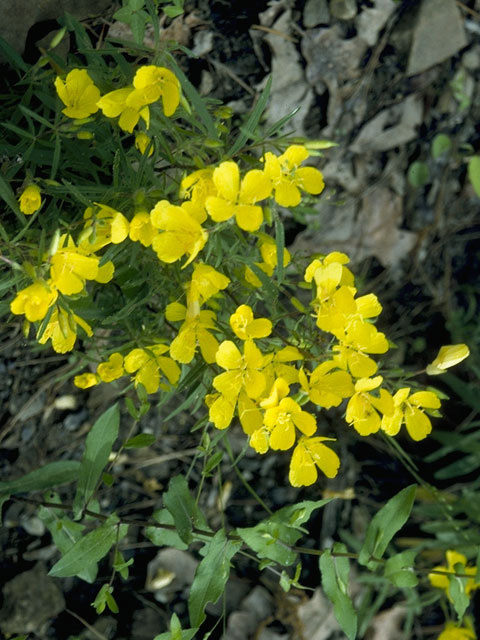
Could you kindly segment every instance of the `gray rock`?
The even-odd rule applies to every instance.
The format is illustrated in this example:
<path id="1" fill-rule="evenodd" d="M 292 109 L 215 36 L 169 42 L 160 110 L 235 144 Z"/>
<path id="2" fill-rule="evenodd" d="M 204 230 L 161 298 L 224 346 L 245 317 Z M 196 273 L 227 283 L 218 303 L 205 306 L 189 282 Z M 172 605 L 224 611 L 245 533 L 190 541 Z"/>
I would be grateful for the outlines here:
<path id="1" fill-rule="evenodd" d="M 54 579 L 47 576 L 45 565 L 39 561 L 32 570 L 19 574 L 4 586 L 3 590 L 4 600 L 3 607 L 0 611 L 0 628 L 5 635 L 38 632 L 46 622 L 60 613 L 65 607 L 65 602 L 63 596 Z"/>
<path id="2" fill-rule="evenodd" d="M 36 23 L 48 20 L 55 20 L 66 12 L 70 13 L 78 19 L 82 19 L 100 14 L 110 4 L 110 0 L 0 0 L 0 36 L 6 40 L 18 53 L 23 53 L 28 32 L 31 27 Z"/>
<path id="3" fill-rule="evenodd" d="M 461 14 L 454 0 L 422 0 L 414 32 L 413 40 L 408 63 L 407 75 L 411 76 L 422 72 L 437 64 L 441 63 L 454 55 L 468 44 Z"/>

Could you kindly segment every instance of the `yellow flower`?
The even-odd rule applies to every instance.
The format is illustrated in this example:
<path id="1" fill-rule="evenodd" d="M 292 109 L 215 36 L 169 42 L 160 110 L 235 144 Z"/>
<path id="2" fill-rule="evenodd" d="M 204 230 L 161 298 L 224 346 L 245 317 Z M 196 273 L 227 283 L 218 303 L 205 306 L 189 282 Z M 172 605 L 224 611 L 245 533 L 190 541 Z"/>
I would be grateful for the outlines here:
<path id="1" fill-rule="evenodd" d="M 36 184 L 31 184 L 26 187 L 20 196 L 19 201 L 19 206 L 21 211 L 26 215 L 30 215 L 36 212 L 40 207 L 42 202 L 40 189 Z"/>
<path id="2" fill-rule="evenodd" d="M 141 154 L 144 154 L 149 146 L 148 157 L 151 157 L 153 153 L 153 145 L 150 146 L 151 139 L 148 135 L 143 132 L 140 132 L 135 135 L 135 147 L 139 150 Z"/>
<path id="3" fill-rule="evenodd" d="M 313 415 L 303 410 L 292 398 L 286 397 L 289 392 L 289 387 L 284 380 L 280 378 L 275 381 L 269 397 L 260 402 L 260 406 L 265 409 L 264 424 L 269 433 L 269 446 L 273 449 L 282 450 L 286 450 L 290 448 L 294 445 L 296 432 L 295 427 L 301 431 L 303 435 L 312 436 L 316 430 L 316 421 Z"/>
<path id="4" fill-rule="evenodd" d="M 324 444 L 325 441 L 334 441 L 335 439 L 323 437 L 312 437 L 314 438 L 301 437 L 293 453 L 291 460 L 289 474 L 289 480 L 292 486 L 297 487 L 312 485 L 316 481 L 318 476 L 317 467 L 329 478 L 333 478 L 337 475 L 340 462 L 338 455 Z"/>
<path id="5" fill-rule="evenodd" d="M 25 314 L 26 318 L 31 322 L 42 320 L 46 315 L 49 309 L 55 302 L 58 296 L 58 292 L 55 287 L 51 286 L 51 282 L 47 282 L 40 280 L 16 293 L 17 295 L 10 305 L 10 309 L 12 313 L 18 315 Z"/>
<path id="6" fill-rule="evenodd" d="M 415 393 L 410 396 L 410 388 L 406 387 L 398 390 L 393 396 L 394 406 L 394 411 L 392 415 L 388 416 L 383 416 L 381 427 L 387 434 L 392 436 L 397 435 L 400 430 L 402 424 L 405 423 L 408 432 L 412 439 L 416 441 L 422 440 L 431 432 L 432 428 L 429 417 L 424 413 L 422 409 L 439 409 L 441 404 L 437 395 L 430 391 L 420 391 Z"/>
<path id="7" fill-rule="evenodd" d="M 433 362 L 427 366 L 426 371 L 427 375 L 438 375 L 444 373 L 449 368 L 459 363 L 468 357 L 470 353 L 469 348 L 466 344 L 457 344 L 455 345 L 448 345 L 442 346 Z"/>
<path id="8" fill-rule="evenodd" d="M 217 193 L 215 185 L 213 181 L 213 168 L 204 168 L 196 171 L 186 176 L 182 181 L 180 187 L 180 197 L 189 199 L 182 204 L 186 209 L 198 222 L 202 223 L 207 217 L 205 206 L 206 199 L 210 196 L 216 195 Z"/>
<path id="9" fill-rule="evenodd" d="M 203 357 L 206 362 L 210 364 L 215 362 L 215 357 L 219 344 L 215 337 L 209 332 L 216 328 L 215 323 L 216 316 L 213 311 L 205 310 L 199 310 L 193 314 L 188 314 L 185 306 L 179 303 L 172 303 L 166 307 L 165 315 L 168 321 L 186 320 L 180 328 L 177 336 L 172 342 L 170 346 L 170 353 L 173 359 L 179 362 L 187 364 L 193 360 L 198 345 Z"/>
<path id="10" fill-rule="evenodd" d="M 255 203 L 268 197 L 271 192 L 271 184 L 262 171 L 258 170 L 250 170 L 241 181 L 238 166 L 234 161 L 222 162 L 214 171 L 213 180 L 219 196 L 209 196 L 206 200 L 206 208 L 211 218 L 217 222 L 225 221 L 234 216 L 239 227 L 246 231 L 257 231 L 263 222 L 263 209 Z"/>
<path id="11" fill-rule="evenodd" d="M 351 376 L 347 371 L 331 371 L 339 366 L 335 361 L 327 361 L 317 366 L 310 375 L 309 382 L 303 369 L 299 375 L 301 386 L 308 395 L 311 402 L 327 409 L 339 406 L 344 398 L 351 397 L 354 392 L 354 388 Z"/>
<path id="12" fill-rule="evenodd" d="M 346 421 L 353 426 L 360 435 L 365 436 L 375 433 L 380 429 L 381 423 L 381 419 L 379 412 L 386 415 L 391 415 L 394 410 L 394 406 L 393 399 L 390 393 L 384 389 L 380 389 L 379 397 L 373 395 L 368 392 L 379 387 L 383 380 L 382 376 L 378 376 L 374 378 L 364 378 L 357 381 L 355 385 L 355 392 L 349 400 L 346 411 Z"/>
<path id="13" fill-rule="evenodd" d="M 118 351 L 110 355 L 107 362 L 100 363 L 97 367 L 97 376 L 104 382 L 109 383 L 121 377 L 125 374 L 124 365 L 124 358 Z"/>
<path id="14" fill-rule="evenodd" d="M 310 154 L 305 147 L 300 145 L 291 145 L 281 156 L 277 157 L 272 152 L 267 152 L 264 157 L 264 171 L 273 185 L 275 201 L 283 207 L 292 207 L 298 205 L 301 200 L 300 190 L 317 195 L 325 188 L 322 174 L 318 169 L 311 167 L 298 167 Z"/>
<path id="15" fill-rule="evenodd" d="M 263 318 L 254 319 L 252 309 L 247 305 L 240 305 L 230 317 L 230 325 L 236 336 L 243 340 L 263 338 L 269 336 L 272 330 L 272 324 L 270 320 Z"/>
<path id="16" fill-rule="evenodd" d="M 150 215 L 147 211 L 140 211 L 135 214 L 129 225 L 129 236 L 132 241 L 138 241 L 145 247 L 151 246 L 154 238 L 158 235 L 158 231 L 152 226 Z"/>
<path id="17" fill-rule="evenodd" d="M 169 70 L 163 67 L 159 67 L 154 65 L 147 65 L 139 68 L 136 73 L 133 82 L 135 90 L 129 101 L 130 106 L 138 107 L 155 102 L 161 97 L 165 116 L 169 117 L 174 113 L 180 101 L 180 84 L 176 76 Z"/>
<path id="18" fill-rule="evenodd" d="M 444 629 L 438 637 L 437 640 L 476 640 L 476 635 L 471 626 L 463 627 L 458 626 L 452 622 L 447 622 Z"/>
<path id="19" fill-rule="evenodd" d="M 345 335 L 338 345 L 333 345 L 333 350 L 338 352 L 334 359 L 337 361 L 340 367 L 345 369 L 348 367 L 352 375 L 359 378 L 368 378 L 376 372 L 378 367 L 377 363 L 365 354 L 381 354 L 386 352 L 389 347 L 388 342 L 384 334 L 378 331 L 374 325 L 366 322 L 358 321 L 354 321 L 346 328 Z"/>
<path id="20" fill-rule="evenodd" d="M 74 377 L 74 382 L 73 380 L 75 386 L 82 389 L 86 389 L 94 386 L 99 383 L 99 379 L 97 375 L 92 373 L 84 373 Z"/>
<path id="21" fill-rule="evenodd" d="M 475 581 L 474 577 L 476 577 L 477 571 L 476 567 L 471 566 L 467 566 L 467 560 L 466 556 L 453 550 L 446 551 L 447 566 L 438 566 L 434 567 L 434 571 L 452 575 L 456 572 L 455 565 L 461 565 L 459 573 L 465 574 L 472 577 L 467 579 L 464 587 L 466 595 L 469 596 L 471 592 L 479 588 L 480 584 Z M 445 590 L 447 596 L 451 601 L 450 590 L 450 576 L 438 573 L 429 573 L 428 577 L 432 586 Z"/>
<path id="22" fill-rule="evenodd" d="M 135 90 L 132 86 L 112 91 L 104 95 L 98 102 L 98 106 L 106 117 L 113 118 L 120 116 L 118 124 L 122 130 L 132 133 L 141 116 L 144 121 L 148 130 L 150 121 L 150 114 L 149 107 L 134 100 L 135 107 L 131 103 Z"/>
<path id="23" fill-rule="evenodd" d="M 216 376 L 213 381 L 214 388 L 231 401 L 237 397 L 243 387 L 248 396 L 253 399 L 260 397 L 264 390 L 266 382 L 265 377 L 261 371 L 266 364 L 266 360 L 252 340 L 247 340 L 244 344 L 244 353 L 243 355 L 232 341 L 223 341 L 218 348 L 216 355 L 216 363 L 226 371 Z"/>
<path id="24" fill-rule="evenodd" d="M 171 205 L 166 199 L 158 202 L 150 214 L 152 226 L 164 232 L 153 238 L 152 247 L 161 261 L 172 264 L 183 256 L 188 253 L 189 257 L 183 267 L 184 268 L 194 259 L 204 246 L 208 238 L 208 234 L 195 219 L 180 207 Z"/>
<path id="25" fill-rule="evenodd" d="M 64 309 L 57 306 L 54 310 L 46 327 L 42 335 L 38 340 L 40 344 L 45 344 L 47 340 L 51 339 L 53 349 L 58 353 L 65 353 L 73 349 L 77 335 L 77 325 L 81 327 L 89 337 L 93 335 L 91 328 L 84 320 L 75 314 L 68 312 Z"/>
<path id="26" fill-rule="evenodd" d="M 100 91 L 95 85 L 85 69 L 73 69 L 66 77 L 64 83 L 59 76 L 55 79 L 55 86 L 61 101 L 67 106 L 61 111 L 70 118 L 79 119 L 85 118 L 96 112 L 99 108 L 97 104 L 100 98 Z"/>
<path id="27" fill-rule="evenodd" d="M 67 246 L 63 246 L 67 237 L 64 236 L 60 241 L 58 249 L 51 259 L 51 263 L 50 274 L 53 285 L 62 293 L 66 295 L 72 295 L 80 292 L 84 289 L 86 280 L 95 280 L 99 272 L 99 258 L 83 255 L 70 238 L 68 241 Z"/>
<path id="28" fill-rule="evenodd" d="M 84 213 L 85 224 L 78 243 L 79 248 L 88 253 L 92 253 L 97 251 L 110 243 L 118 244 L 124 241 L 129 234 L 129 223 L 125 216 L 120 212 L 107 205 L 99 203 L 94 203 L 98 209 L 88 206 Z"/>
<path id="29" fill-rule="evenodd" d="M 335 275 L 336 282 L 335 286 L 339 285 L 344 286 L 354 286 L 354 277 L 351 271 L 345 266 L 350 260 L 346 254 L 339 252 L 331 252 L 321 260 L 317 259 L 314 259 L 305 270 L 304 278 L 306 282 L 310 282 L 314 279 L 317 284 L 321 286 L 323 281 L 327 280 L 321 271 L 333 264 L 340 265 L 341 269 L 341 273 L 339 278 Z M 330 274 L 336 274 L 339 267 L 334 267 L 335 270 L 331 269 L 329 271 Z M 317 296 L 321 298 L 322 294 Z"/>
<path id="30" fill-rule="evenodd" d="M 217 271 L 211 266 L 201 263 L 196 263 L 194 267 L 191 281 L 188 288 L 187 298 L 192 302 L 197 301 L 202 304 L 228 286 L 230 279 L 226 276 Z"/>
<path id="31" fill-rule="evenodd" d="M 124 359 L 124 367 L 126 372 L 131 373 L 137 372 L 133 378 L 136 386 L 141 383 L 148 394 L 155 393 L 159 388 L 166 389 L 165 385 L 160 383 L 160 371 L 164 374 L 167 379 L 172 385 L 176 383 L 180 376 L 180 370 L 177 364 L 169 357 L 162 355 L 168 351 L 167 345 L 159 344 L 155 344 L 144 349 L 138 348 L 132 350 Z"/>
<path id="32" fill-rule="evenodd" d="M 303 355 L 295 346 L 287 346 L 273 353 L 273 357 L 270 353 L 271 359 L 270 364 L 265 368 L 264 373 L 267 379 L 267 388 L 271 388 L 276 378 L 282 378 L 290 385 L 298 382 L 299 378 L 299 373 L 296 367 L 286 363 L 304 359 Z"/>

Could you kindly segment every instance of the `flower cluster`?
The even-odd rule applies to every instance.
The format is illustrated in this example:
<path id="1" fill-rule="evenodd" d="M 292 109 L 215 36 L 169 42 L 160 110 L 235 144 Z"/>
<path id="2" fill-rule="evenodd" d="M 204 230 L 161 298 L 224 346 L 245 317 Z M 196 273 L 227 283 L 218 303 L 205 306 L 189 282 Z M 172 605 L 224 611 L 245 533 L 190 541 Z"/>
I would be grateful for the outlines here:
<path id="1" fill-rule="evenodd" d="M 118 118 L 118 124 L 121 129 L 130 133 L 142 118 L 148 130 L 150 122 L 150 111 L 149 106 L 161 99 L 164 115 L 171 116 L 176 110 L 180 101 L 180 85 L 175 75 L 169 69 L 152 65 L 148 65 L 139 68 L 135 74 L 132 85 L 111 91 L 101 97 L 101 93 L 85 69 L 74 69 L 66 77 L 64 82 L 59 76 L 55 81 L 55 85 L 58 95 L 65 106 L 62 111 L 66 116 L 76 119 L 84 119 L 94 114 L 100 109 L 105 117 L 112 118 Z M 148 136 L 139 134 L 138 145 L 143 154 L 149 142 Z"/>
<path id="2" fill-rule="evenodd" d="M 82 389 L 128 376 L 135 386 L 140 385 L 150 394 L 177 384 L 183 367 L 202 360 L 208 387 L 205 398 L 211 424 L 225 430 L 237 417 L 255 452 L 292 450 L 289 477 L 293 486 L 311 485 L 321 471 L 329 478 L 336 476 L 341 461 L 330 445 L 336 439 L 318 431 L 317 413 L 344 404 L 346 422 L 363 437 L 382 431 L 395 437 L 404 425 L 412 440 L 424 439 L 432 429 L 429 416 L 437 413 L 441 403 L 436 393 L 399 384 L 397 389 L 385 383 L 376 358 L 389 350 L 388 338 L 374 326 L 382 308 L 375 294 L 358 295 L 347 255 L 337 252 L 313 259 L 305 269 L 301 283 L 290 277 L 288 286 L 313 290 L 310 309 L 291 296 L 294 313 L 274 314 L 262 296 L 262 287 L 268 285 L 279 269 L 295 274 L 289 251 L 263 228 L 272 219 L 266 208 L 298 206 L 304 193 L 318 196 L 324 188 L 322 172 L 312 166 L 301 166 L 310 154 L 305 145 L 292 144 L 279 155 L 268 151 L 245 172 L 230 158 L 178 177 L 179 192 L 162 199 L 157 189 L 127 198 L 124 213 L 107 203 L 92 202 L 85 210 L 79 235 L 62 234 L 36 264 L 25 268 L 33 281 L 18 293 L 10 305 L 11 312 L 38 324 L 37 340 L 42 344 L 50 340 L 54 349 L 62 354 L 74 348 L 78 326 L 90 337 L 93 329 L 75 312 L 77 300 L 87 295 L 93 281 L 104 285 L 114 278 L 116 256 L 122 252 L 111 245 L 138 243 L 135 251 L 146 256 L 157 273 L 175 273 L 177 287 L 167 291 L 156 314 L 154 331 L 134 334 L 132 342 L 122 344 L 92 371 L 77 376 L 74 383 Z M 67 117 L 83 120 L 100 111 L 108 118 L 117 118 L 120 128 L 131 133 L 141 119 L 149 127 L 151 105 L 161 100 L 164 116 L 173 116 L 181 100 L 180 83 L 173 73 L 164 67 L 149 65 L 138 68 L 130 85 L 102 95 L 86 71 L 76 69 L 54 83 Z M 259 258 L 244 259 L 238 268 L 221 267 L 221 256 L 216 256 L 217 241 L 223 232 L 242 239 Z M 434 374 L 467 356 L 464 348 L 453 344 L 430 365 Z M 41 203 L 39 188 L 32 183 L 20 196 L 20 209 L 28 214 L 37 211 Z M 153 141 L 142 131 L 136 133 L 135 145 L 142 154 L 153 153 Z M 265 304 L 259 318 L 254 314 L 254 305 Z M 239 293 L 249 305 L 234 301 Z"/>

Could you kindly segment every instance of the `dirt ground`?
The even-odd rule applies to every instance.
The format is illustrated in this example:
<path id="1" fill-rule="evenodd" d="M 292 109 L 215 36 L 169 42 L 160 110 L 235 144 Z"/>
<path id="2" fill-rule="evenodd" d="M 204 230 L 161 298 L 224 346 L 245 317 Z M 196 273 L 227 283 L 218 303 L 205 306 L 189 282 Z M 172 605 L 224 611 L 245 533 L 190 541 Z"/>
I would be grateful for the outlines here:
<path id="1" fill-rule="evenodd" d="M 316 209 L 285 214 L 290 251 L 343 251 L 350 255 L 359 280 L 378 295 L 384 307 L 383 324 L 398 347 L 397 362 L 430 362 L 441 344 L 464 341 L 474 346 L 472 356 L 479 364 L 476 312 L 479 301 L 479 200 L 467 176 L 467 161 L 480 147 L 480 0 L 275 0 L 246 3 L 211 0 L 186 0 L 184 15 L 161 23 L 165 39 L 175 39 L 194 53 L 194 58 L 179 51 L 178 60 L 201 93 L 230 105 L 238 118 L 250 110 L 270 74 L 273 80 L 265 127 L 295 110 L 286 130 L 294 135 L 337 142 L 318 162 L 328 186 Z M 29 633 L 32 639 L 104 638 L 150 640 L 165 630 L 172 611 L 186 621 L 186 591 L 198 559 L 190 552 L 157 548 L 133 526 L 121 547 L 125 557 L 135 559 L 128 580 L 115 586 L 121 614 L 97 616 L 90 605 L 99 588 L 76 579 L 54 581 L 45 575 L 57 556 L 50 535 L 30 504 L 16 501 L 5 504 L 0 535 L 0 581 L 4 586 L 0 626 L 5 634 Z M 67 381 L 73 360 L 26 344 L 19 324 L 11 321 L 0 333 L 0 480 L 20 476 L 56 458 L 80 459 L 82 441 L 93 422 L 114 398 L 115 388 L 105 385 L 85 393 Z M 310 537 L 301 542 L 320 546 L 346 528 L 358 532 L 380 504 L 412 480 L 402 465 L 390 455 L 381 439 L 365 443 L 348 432 L 342 447 L 342 473 L 334 480 L 300 491 L 286 484 L 286 461 L 278 454 L 265 459 L 247 453 L 242 470 L 273 510 L 304 498 L 317 499 L 325 489 L 348 493 L 309 523 Z M 318 587 L 318 567 L 306 557 L 301 582 L 310 590 L 282 593 L 276 576 L 259 570 L 247 558 L 236 562 L 227 591 L 225 629 L 218 625 L 209 637 L 233 640 L 333 640 L 343 638 Z M 98 496 L 102 507 L 146 519 L 161 502 L 161 493 L 172 475 L 187 470 L 198 440 L 190 431 L 192 416 L 176 415 L 175 424 L 164 424 L 171 407 L 152 408 L 140 428 L 161 437 L 147 453 L 128 453 L 115 470 L 119 482 L 113 505 L 108 494 Z M 223 513 L 230 526 L 251 526 L 264 515 L 226 462 L 221 474 L 229 489 Z M 405 613 L 401 603 L 386 602 L 372 623 L 369 640 L 398 640 Z M 415 638 L 433 638 L 441 631 L 442 615 L 429 608 L 415 628 Z M 454 396 L 437 428 L 449 430 L 469 411 Z M 220 522 L 219 491 L 214 482 L 201 499 L 211 522 Z M 401 444 L 416 461 L 436 446 L 430 442 L 420 451 L 405 441 Z M 204 632 L 213 626 L 223 609 L 218 605 L 209 607 Z M 91 26 L 107 25 L 113 34 L 124 32 L 107 15 Z M 176 574 L 162 589 L 151 577 L 159 572 Z M 437 153 L 439 133 L 450 142 L 443 153 Z M 243 446 L 233 429 L 231 438 L 234 452 Z M 434 468 L 423 468 L 426 480 L 432 479 Z"/>

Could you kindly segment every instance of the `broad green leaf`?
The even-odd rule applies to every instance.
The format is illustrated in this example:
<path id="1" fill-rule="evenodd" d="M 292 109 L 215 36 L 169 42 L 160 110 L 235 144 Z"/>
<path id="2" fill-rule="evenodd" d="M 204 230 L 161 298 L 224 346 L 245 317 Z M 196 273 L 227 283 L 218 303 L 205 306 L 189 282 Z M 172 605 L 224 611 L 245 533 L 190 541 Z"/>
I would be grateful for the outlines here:
<path id="1" fill-rule="evenodd" d="M 153 444 L 156 440 L 155 435 L 147 433 L 141 433 L 126 441 L 123 448 L 138 448 L 147 447 Z"/>
<path id="2" fill-rule="evenodd" d="M 125 537 L 128 530 L 128 525 L 124 524 L 117 526 L 118 520 L 117 516 L 111 515 L 105 523 L 78 540 L 57 563 L 53 566 L 48 575 L 55 577 L 66 577 L 79 575 L 86 566 L 98 562 L 105 556 L 106 556 L 113 545 Z"/>
<path id="3" fill-rule="evenodd" d="M 79 519 L 84 508 L 92 496 L 101 477 L 103 470 L 107 463 L 114 443 L 118 435 L 120 416 L 118 402 L 102 414 L 94 424 L 86 439 L 85 449 L 80 468 L 78 486 L 73 505 L 74 519 Z"/>
<path id="4" fill-rule="evenodd" d="M 416 554 L 416 551 L 405 551 L 389 558 L 385 564 L 384 577 L 391 581 L 396 586 L 402 588 L 410 588 L 415 587 L 418 583 L 418 579 L 414 571 L 413 567 Z"/>
<path id="5" fill-rule="evenodd" d="M 428 166 L 424 162 L 416 161 L 409 166 L 407 177 L 410 184 L 414 187 L 419 187 L 423 186 L 428 183 L 429 179 L 430 179 Z"/>
<path id="6" fill-rule="evenodd" d="M 208 602 L 215 603 L 223 593 L 230 573 L 230 560 L 241 547 L 242 542 L 227 540 L 223 530 L 219 530 L 212 539 L 208 546 L 208 552 L 198 565 L 191 588 L 188 603 L 190 622 L 193 627 L 199 627 L 206 617 L 204 610 Z"/>
<path id="7" fill-rule="evenodd" d="M 435 136 L 432 142 L 431 151 L 433 158 L 437 159 L 443 155 L 448 153 L 452 147 L 452 143 L 450 138 L 445 134 L 440 133 Z"/>
<path id="8" fill-rule="evenodd" d="M 64 484 L 71 482 L 77 479 L 79 474 L 80 463 L 76 461 L 56 461 L 48 464 L 17 479 L 0 483 L 0 495 L 5 493 L 12 494 L 25 493 L 49 489 Z"/>
<path id="9" fill-rule="evenodd" d="M 416 490 L 416 485 L 411 485 L 401 491 L 387 502 L 374 517 L 370 523 L 367 529 L 365 540 L 360 551 L 358 559 L 359 563 L 366 566 L 371 569 L 375 568 L 379 564 L 371 561 L 371 557 L 379 559 L 382 557 L 388 545 L 396 533 L 401 529 L 408 519 L 414 502 Z"/>
<path id="10" fill-rule="evenodd" d="M 480 156 L 474 156 L 469 160 L 468 167 L 468 176 L 475 192 L 478 197 L 480 197 Z"/>
<path id="11" fill-rule="evenodd" d="M 65 555 L 82 536 L 85 525 L 73 521 L 66 517 L 61 509 L 49 508 L 41 506 L 38 511 L 38 518 L 45 524 L 51 535 L 54 543 L 62 555 Z M 89 583 L 93 583 L 96 579 L 98 568 L 97 563 L 95 562 L 89 565 L 84 565 L 82 569 L 77 576 Z M 54 500 L 60 502 L 58 497 L 49 496 L 49 502 Z"/>
<path id="12" fill-rule="evenodd" d="M 188 544 L 192 541 L 192 533 L 193 527 L 205 530 L 209 530 L 204 517 L 189 490 L 187 482 L 184 476 L 179 475 L 174 477 L 170 480 L 167 492 L 163 496 L 163 501 L 165 506 L 173 517 L 176 528 L 181 539 Z"/>
<path id="13" fill-rule="evenodd" d="M 354 640 L 357 632 L 357 614 L 354 608 L 348 593 L 348 583 L 349 565 L 348 558 L 334 558 L 329 548 L 321 555 L 319 563 L 322 581 L 322 587 L 327 597 L 333 604 L 335 616 L 349 640 Z"/>
<path id="14" fill-rule="evenodd" d="M 149 538 L 154 545 L 159 547 L 164 546 L 174 547 L 181 550 L 186 550 L 189 544 L 185 544 L 176 531 L 169 529 L 165 529 L 154 527 L 147 527 L 144 531 L 145 536 Z M 162 509 L 153 513 L 153 518 L 160 524 L 174 525 L 174 519 L 171 513 L 166 509 Z"/>
<path id="15" fill-rule="evenodd" d="M 301 525 L 308 521 L 312 512 L 328 503 L 330 499 L 315 501 L 306 501 L 283 508 L 276 512 L 272 516 L 253 527 L 247 528 L 239 528 L 235 531 L 247 545 L 254 550 L 260 559 L 268 559 L 286 566 L 293 564 L 297 557 L 297 553 L 291 549 L 304 532 Z"/>
<path id="16" fill-rule="evenodd" d="M 272 76 L 269 77 L 260 97 L 250 115 L 241 132 L 228 152 L 228 157 L 234 156 L 243 146 L 248 139 L 253 136 L 257 127 L 263 112 L 264 112 L 270 93 L 272 81 Z"/>

